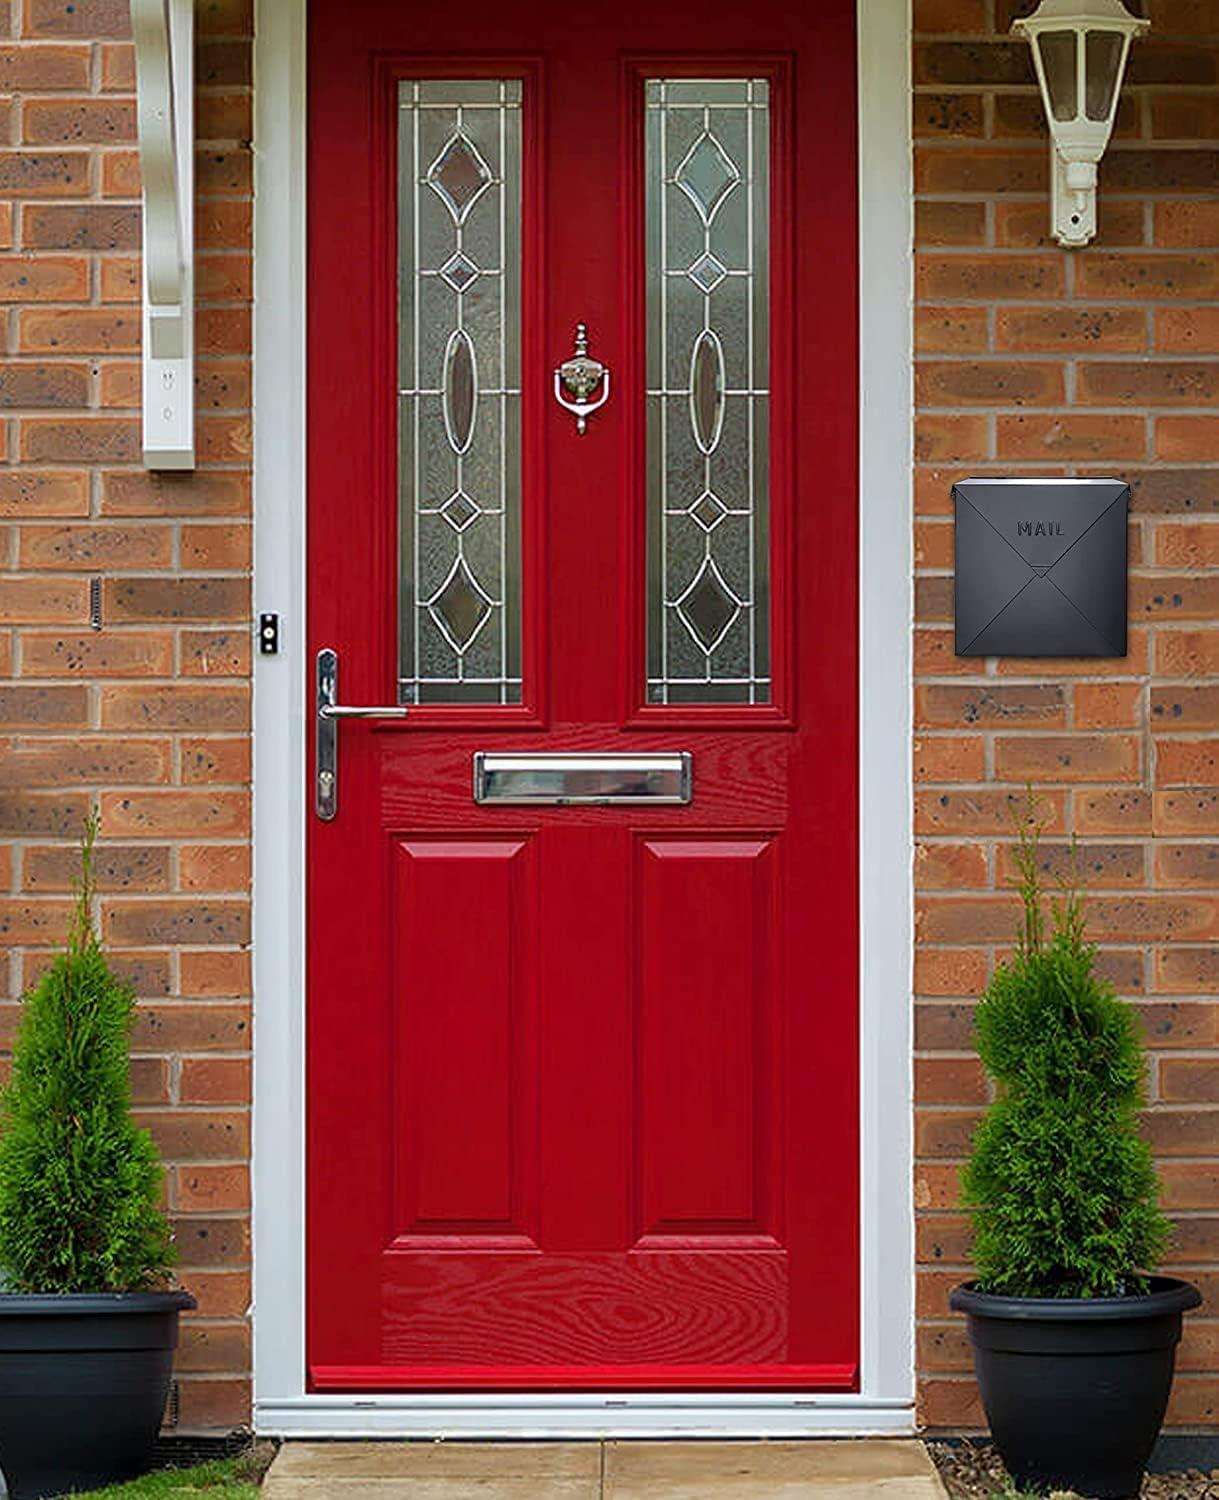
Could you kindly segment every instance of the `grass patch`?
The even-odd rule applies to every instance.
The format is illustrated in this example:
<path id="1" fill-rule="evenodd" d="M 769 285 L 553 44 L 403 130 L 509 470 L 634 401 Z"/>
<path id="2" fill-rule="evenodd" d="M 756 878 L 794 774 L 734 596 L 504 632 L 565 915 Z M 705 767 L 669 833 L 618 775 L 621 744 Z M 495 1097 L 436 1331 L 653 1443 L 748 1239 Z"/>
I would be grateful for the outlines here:
<path id="1" fill-rule="evenodd" d="M 1000 1491 L 994 1491 L 990 1500 L 1047 1500 L 1046 1495 L 1042 1492 L 1017 1489 L 1009 1486 Z M 1073 1493 L 1068 1491 L 1052 1491 L 1051 1496 L 1063 1496 L 1070 1500 L 1077 1500 Z"/>
<path id="2" fill-rule="evenodd" d="M 235 1458 L 215 1461 L 184 1469 L 160 1469 L 128 1483 L 111 1486 L 80 1496 L 78 1500 L 197 1500 L 257 1500 L 259 1482 L 266 1466 L 256 1454 L 243 1454 Z"/>

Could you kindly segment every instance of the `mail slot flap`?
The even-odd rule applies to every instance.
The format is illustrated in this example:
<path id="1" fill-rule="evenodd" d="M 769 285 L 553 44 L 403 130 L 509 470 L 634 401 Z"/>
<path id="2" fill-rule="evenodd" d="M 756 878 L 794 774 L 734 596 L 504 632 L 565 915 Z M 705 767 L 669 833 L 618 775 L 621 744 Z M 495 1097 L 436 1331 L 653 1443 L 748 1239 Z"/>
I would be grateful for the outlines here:
<path id="1" fill-rule="evenodd" d="M 477 803 L 579 805 L 634 804 L 687 804 L 692 797 L 692 754 L 686 751 L 627 754 L 603 753 L 576 753 L 564 754 L 479 752 L 474 754 L 474 798 Z"/>

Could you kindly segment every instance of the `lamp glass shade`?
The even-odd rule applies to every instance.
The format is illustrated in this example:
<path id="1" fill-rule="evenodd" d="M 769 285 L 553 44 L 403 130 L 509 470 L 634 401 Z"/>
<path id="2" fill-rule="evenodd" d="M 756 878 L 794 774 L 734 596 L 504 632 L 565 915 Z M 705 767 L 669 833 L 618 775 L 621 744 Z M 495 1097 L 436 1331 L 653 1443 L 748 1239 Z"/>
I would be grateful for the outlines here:
<path id="1" fill-rule="evenodd" d="M 1054 119 L 1064 121 L 1075 119 L 1079 111 L 1078 88 L 1077 33 L 1073 30 L 1042 31 L 1037 40 L 1051 113 Z"/>
<path id="2" fill-rule="evenodd" d="M 1113 30 L 1091 30 L 1086 34 L 1085 51 L 1086 81 L 1085 89 L 1087 118 L 1094 121 L 1107 121 L 1114 106 L 1127 39 L 1123 33 Z"/>

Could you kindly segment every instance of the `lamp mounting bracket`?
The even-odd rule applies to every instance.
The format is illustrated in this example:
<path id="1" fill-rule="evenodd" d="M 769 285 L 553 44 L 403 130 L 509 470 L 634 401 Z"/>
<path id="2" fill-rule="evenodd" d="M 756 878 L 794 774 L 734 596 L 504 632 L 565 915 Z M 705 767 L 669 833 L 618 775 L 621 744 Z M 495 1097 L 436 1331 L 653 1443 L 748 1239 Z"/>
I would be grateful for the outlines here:
<path id="1" fill-rule="evenodd" d="M 130 0 L 136 68 L 138 129 L 143 187 L 142 449 L 145 468 L 178 470 L 194 468 L 194 237 L 193 0 Z"/>

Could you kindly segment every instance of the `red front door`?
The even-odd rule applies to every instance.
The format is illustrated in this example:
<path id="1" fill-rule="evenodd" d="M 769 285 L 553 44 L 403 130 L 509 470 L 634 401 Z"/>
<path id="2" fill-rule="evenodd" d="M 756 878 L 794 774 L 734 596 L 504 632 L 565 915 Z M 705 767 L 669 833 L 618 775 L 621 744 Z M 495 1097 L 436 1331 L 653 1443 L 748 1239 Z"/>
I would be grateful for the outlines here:
<path id="1" fill-rule="evenodd" d="M 858 1375 L 856 980 L 856 368 L 854 2 L 626 0 L 584 8 L 471 0 L 437 10 L 366 0 L 314 0 L 309 17 L 309 671 L 324 650 L 322 696 L 345 705 L 406 705 L 406 717 L 324 719 L 318 741 L 308 887 L 308 1352 L 311 1388 L 852 1388 Z M 588 381 L 569 368 L 578 323 L 587 327 Z M 580 432 L 570 405 L 602 401 Z M 476 755 L 524 756 L 505 773 Z"/>

